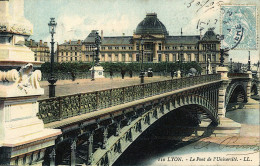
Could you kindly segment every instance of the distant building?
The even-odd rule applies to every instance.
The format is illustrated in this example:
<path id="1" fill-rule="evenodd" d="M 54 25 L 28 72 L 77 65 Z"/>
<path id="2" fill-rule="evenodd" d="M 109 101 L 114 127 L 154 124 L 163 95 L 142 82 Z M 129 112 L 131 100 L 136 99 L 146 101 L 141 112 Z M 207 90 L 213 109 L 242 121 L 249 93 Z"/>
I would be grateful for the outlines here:
<path id="1" fill-rule="evenodd" d="M 69 40 L 68 43 L 66 40 L 64 43 L 57 46 L 57 62 L 65 62 L 82 61 L 87 61 L 84 59 L 82 59 L 83 57 L 84 45 L 83 47 L 82 41 L 78 40 L 77 41 L 73 41 Z"/>
<path id="2" fill-rule="evenodd" d="M 213 30 L 209 29 L 204 35 L 197 35 L 187 36 L 183 35 L 175 36 L 170 36 L 165 26 L 157 17 L 157 13 L 148 13 L 144 19 L 144 20 L 139 23 L 133 35 L 134 36 L 115 36 L 109 37 L 103 36 L 103 31 L 101 31 L 101 38 L 102 42 L 99 57 L 101 62 L 140 62 L 142 57 L 141 50 L 141 43 L 143 43 L 144 54 L 143 61 L 146 62 L 156 63 L 161 62 L 174 62 L 179 61 L 186 62 L 195 61 L 201 64 L 205 71 L 207 65 L 207 61 L 209 58 L 213 72 L 220 63 L 220 42 Z M 91 32 L 84 41 L 72 41 L 66 42 L 58 46 L 58 62 L 76 61 L 91 62 L 93 61 L 93 52 L 96 30 L 92 30 Z M 227 57 L 225 57 L 225 63 L 227 63 Z"/>
<path id="3" fill-rule="evenodd" d="M 25 45 L 30 48 L 31 48 L 31 49 L 34 53 L 35 61 L 51 62 L 50 61 L 50 50 L 47 44 L 47 42 L 42 42 L 42 40 L 38 41 L 40 42 L 35 42 L 34 40 L 30 39 L 25 41 Z"/>

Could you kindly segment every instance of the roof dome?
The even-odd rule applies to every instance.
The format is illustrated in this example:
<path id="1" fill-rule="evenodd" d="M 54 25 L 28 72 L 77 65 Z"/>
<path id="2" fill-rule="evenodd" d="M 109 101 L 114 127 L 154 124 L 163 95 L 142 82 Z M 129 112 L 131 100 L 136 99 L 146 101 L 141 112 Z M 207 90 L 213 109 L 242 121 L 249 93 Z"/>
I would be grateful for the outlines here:
<path id="1" fill-rule="evenodd" d="M 155 13 L 147 13 L 146 16 L 143 21 L 140 22 L 137 27 L 136 30 L 135 34 L 139 35 L 146 34 L 153 34 L 168 35 L 167 29 L 166 28 L 162 22 L 157 18 L 157 14 Z"/>

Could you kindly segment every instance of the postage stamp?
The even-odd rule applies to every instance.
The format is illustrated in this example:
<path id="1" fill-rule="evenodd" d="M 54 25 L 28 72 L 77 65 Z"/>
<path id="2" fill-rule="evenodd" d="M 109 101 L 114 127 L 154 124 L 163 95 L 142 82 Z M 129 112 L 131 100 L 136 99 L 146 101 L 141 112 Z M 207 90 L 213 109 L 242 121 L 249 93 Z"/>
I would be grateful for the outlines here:
<path id="1" fill-rule="evenodd" d="M 222 48 L 227 49 L 256 49 L 257 45 L 257 37 L 256 39 L 257 33 L 257 10 L 256 6 L 252 6 L 246 5 L 245 6 L 239 5 L 225 5 L 221 6 L 221 32 L 223 36 L 224 34 L 224 38 L 222 41 Z"/>

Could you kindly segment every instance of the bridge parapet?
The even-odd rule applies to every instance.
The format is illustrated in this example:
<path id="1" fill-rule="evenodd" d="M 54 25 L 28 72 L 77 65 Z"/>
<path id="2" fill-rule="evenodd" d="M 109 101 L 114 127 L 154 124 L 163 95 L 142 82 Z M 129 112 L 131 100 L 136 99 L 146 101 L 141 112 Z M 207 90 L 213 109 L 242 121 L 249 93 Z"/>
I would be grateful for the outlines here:
<path id="1" fill-rule="evenodd" d="M 228 78 L 232 78 L 230 79 L 237 78 L 250 78 L 250 74 L 246 73 L 228 73 Z"/>
<path id="2" fill-rule="evenodd" d="M 218 74 L 212 74 L 210 75 L 206 75 L 190 77 L 169 80 L 137 85 L 129 86 L 120 88 L 116 88 L 99 91 L 92 92 L 88 93 L 83 93 L 47 99 L 39 100 L 39 112 L 38 116 L 46 123 L 57 121 L 82 114 L 91 112 L 110 107 L 145 98 L 180 89 L 208 82 L 220 80 L 221 76 Z"/>

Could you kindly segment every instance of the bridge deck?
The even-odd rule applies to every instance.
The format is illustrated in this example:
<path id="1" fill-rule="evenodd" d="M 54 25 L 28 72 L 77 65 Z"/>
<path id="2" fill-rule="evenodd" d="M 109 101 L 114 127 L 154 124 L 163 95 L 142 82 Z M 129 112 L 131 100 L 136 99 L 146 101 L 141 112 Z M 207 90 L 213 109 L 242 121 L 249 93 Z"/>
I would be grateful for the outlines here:
<path id="1" fill-rule="evenodd" d="M 68 118 L 62 120 L 49 123 L 45 124 L 45 127 L 50 128 L 59 128 L 62 126 L 64 126 L 82 121 L 88 120 L 90 121 L 96 119 L 97 117 L 104 116 L 111 114 L 113 112 L 135 106 L 136 105 L 140 105 L 140 104 L 155 100 L 165 97 L 182 92 L 189 90 L 207 85 L 217 83 L 222 81 L 220 80 L 215 80 L 217 81 L 212 81 L 191 86 L 182 88 L 183 89 L 172 90 L 174 91 L 167 92 L 149 97 L 125 103 L 119 105 L 113 106 L 96 111 L 83 114 Z"/>

